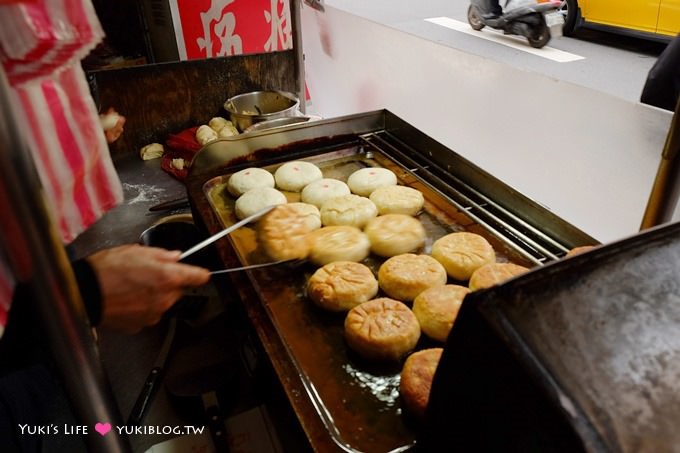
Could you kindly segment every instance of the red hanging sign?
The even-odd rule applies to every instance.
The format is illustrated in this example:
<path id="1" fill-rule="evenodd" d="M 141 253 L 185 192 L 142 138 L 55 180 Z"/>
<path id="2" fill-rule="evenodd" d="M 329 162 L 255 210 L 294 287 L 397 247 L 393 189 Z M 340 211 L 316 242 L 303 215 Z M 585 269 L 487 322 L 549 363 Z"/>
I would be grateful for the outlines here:
<path id="1" fill-rule="evenodd" d="M 284 50 L 292 48 L 292 34 L 289 4 L 288 0 L 169 0 L 176 35 L 179 54 L 181 60 L 206 58 Z"/>

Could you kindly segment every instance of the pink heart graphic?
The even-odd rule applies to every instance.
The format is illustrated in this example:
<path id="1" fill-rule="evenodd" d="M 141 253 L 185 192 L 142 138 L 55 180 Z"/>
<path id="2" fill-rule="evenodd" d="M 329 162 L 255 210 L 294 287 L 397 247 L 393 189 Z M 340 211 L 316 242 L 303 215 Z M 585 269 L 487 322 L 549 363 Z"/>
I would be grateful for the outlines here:
<path id="1" fill-rule="evenodd" d="M 103 436 L 107 434 L 111 429 L 111 424 L 107 422 L 108 423 L 96 423 L 95 428 L 95 429 L 99 434 Z"/>

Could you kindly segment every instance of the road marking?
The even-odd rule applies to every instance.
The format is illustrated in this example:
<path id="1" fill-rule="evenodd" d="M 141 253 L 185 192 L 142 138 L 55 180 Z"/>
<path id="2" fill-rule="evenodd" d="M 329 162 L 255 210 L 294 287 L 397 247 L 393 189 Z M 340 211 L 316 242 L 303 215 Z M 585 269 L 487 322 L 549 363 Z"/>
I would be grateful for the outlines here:
<path id="1" fill-rule="evenodd" d="M 478 31 L 473 30 L 469 24 L 446 17 L 425 18 L 425 21 L 464 33 L 501 44 L 509 47 L 529 53 L 561 63 L 580 60 L 586 58 L 581 56 L 556 49 L 548 46 L 538 49 L 529 46 L 525 38 L 511 35 L 505 35 L 500 31 L 486 27 L 482 30 Z"/>

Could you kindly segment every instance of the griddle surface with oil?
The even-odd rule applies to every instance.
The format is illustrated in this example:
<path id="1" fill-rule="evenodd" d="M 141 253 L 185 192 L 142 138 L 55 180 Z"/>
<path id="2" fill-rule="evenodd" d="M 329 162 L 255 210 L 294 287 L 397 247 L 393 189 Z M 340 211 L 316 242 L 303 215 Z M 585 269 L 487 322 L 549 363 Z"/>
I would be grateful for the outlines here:
<path id="1" fill-rule="evenodd" d="M 335 442 L 348 451 L 381 452 L 405 449 L 414 444 L 416 434 L 411 421 L 402 411 L 399 399 L 399 375 L 402 363 L 384 364 L 368 363 L 355 356 L 346 346 L 343 332 L 344 314 L 330 313 L 315 306 L 306 296 L 306 284 L 316 267 L 308 263 L 292 272 L 286 267 L 249 271 L 248 277 L 272 321 L 286 348 L 291 360 L 300 372 L 304 385 L 322 420 Z M 499 262 L 509 261 L 529 267 L 533 265 L 454 206 L 412 171 L 380 152 L 367 152 L 359 145 L 344 149 L 317 155 L 304 159 L 319 165 L 325 177 L 345 181 L 353 171 L 370 166 L 389 168 L 397 175 L 398 183 L 420 190 L 426 199 L 424 209 L 417 217 L 425 228 L 427 235 L 426 245 L 417 252 L 429 254 L 433 241 L 453 231 L 469 231 L 483 235 L 493 245 Z M 234 207 L 235 200 L 226 189 L 229 173 L 208 180 L 203 187 L 203 192 L 224 227 L 236 222 Z M 269 259 L 258 245 L 254 228 L 251 224 L 236 231 L 228 237 L 243 266 L 265 262 Z M 383 259 L 371 254 L 364 262 L 376 276 Z M 422 336 L 417 349 L 444 346 Z M 299 193 L 285 193 L 289 202 L 299 201 Z M 273 173 L 280 164 L 263 167 Z M 467 282 L 449 280 L 449 283 L 466 285 Z"/>

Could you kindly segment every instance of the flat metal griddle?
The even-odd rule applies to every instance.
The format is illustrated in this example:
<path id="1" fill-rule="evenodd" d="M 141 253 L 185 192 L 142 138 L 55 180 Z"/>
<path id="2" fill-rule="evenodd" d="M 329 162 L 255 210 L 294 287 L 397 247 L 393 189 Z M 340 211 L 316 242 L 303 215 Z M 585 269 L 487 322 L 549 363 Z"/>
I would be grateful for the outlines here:
<path id="1" fill-rule="evenodd" d="M 304 159 L 316 163 L 327 176 L 345 181 L 353 171 L 368 166 L 379 166 L 394 170 L 400 183 L 420 190 L 427 200 L 420 218 L 429 236 L 422 253 L 428 253 L 434 240 L 452 231 L 472 231 L 484 236 L 494 245 L 499 261 L 510 261 L 530 267 L 557 259 L 573 246 L 596 243 L 593 239 L 569 225 L 387 111 L 379 111 L 294 126 L 278 131 L 266 131 L 237 139 L 217 142 L 204 148 L 195 159 L 188 181 L 189 194 L 194 210 L 199 212 L 209 232 L 215 232 L 236 221 L 233 211 L 234 199 L 223 189 L 230 174 L 249 166 L 259 166 L 272 170 L 285 161 Z M 281 377 L 290 399 L 311 439 L 315 443 L 314 420 L 308 420 L 310 406 L 334 445 L 344 451 L 383 452 L 407 450 L 415 443 L 415 430 L 401 411 L 398 396 L 398 376 L 402 365 L 387 366 L 367 363 L 354 356 L 344 343 L 342 328 L 345 316 L 326 312 L 314 306 L 305 296 L 306 281 L 316 268 L 308 265 L 294 270 L 286 268 L 250 271 L 240 283 L 246 282 L 251 289 L 248 296 L 252 317 Z M 252 228 L 245 228 L 230 236 L 229 244 L 218 244 L 225 260 L 234 260 L 243 265 L 256 264 L 267 259 L 259 248 Z M 365 262 L 375 273 L 383 260 L 372 255 Z M 423 336 L 417 348 L 438 346 Z M 295 194 L 288 194 L 289 201 L 295 201 Z"/>
<path id="2" fill-rule="evenodd" d="M 580 436 L 586 451 L 611 452 L 680 452 L 680 432 L 677 427 L 680 409 L 680 224 L 670 224 L 593 250 L 586 254 L 552 263 L 501 286 L 473 294 L 464 303 L 475 306 L 508 347 L 535 378 L 536 387 L 544 392 Z"/>

